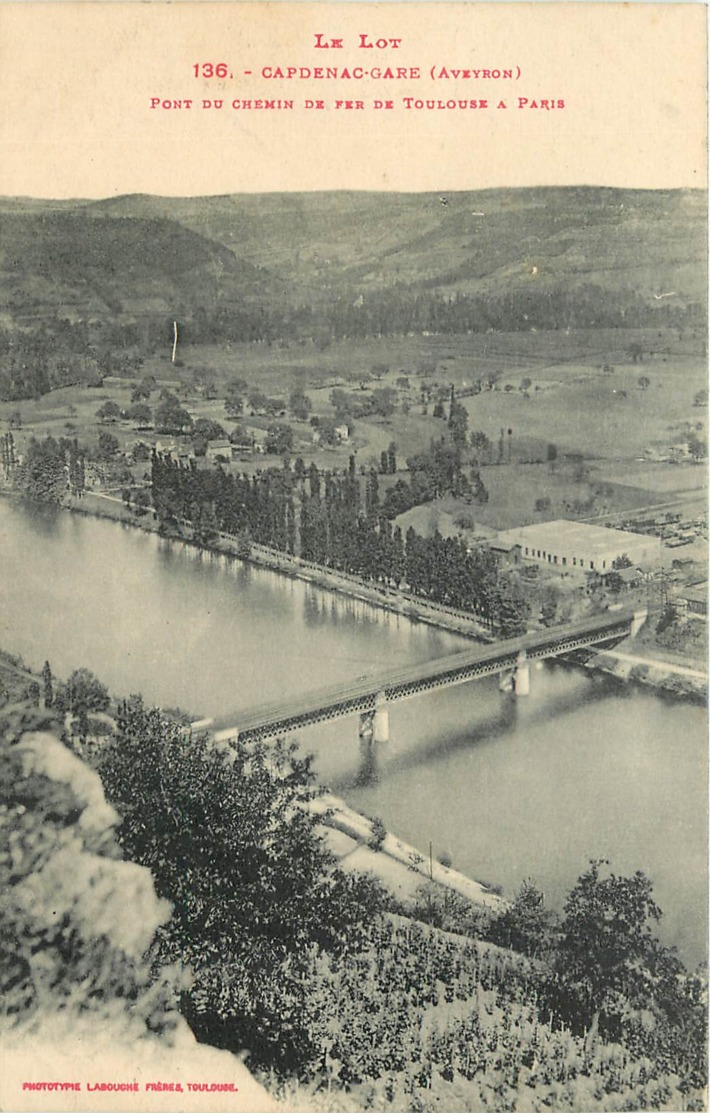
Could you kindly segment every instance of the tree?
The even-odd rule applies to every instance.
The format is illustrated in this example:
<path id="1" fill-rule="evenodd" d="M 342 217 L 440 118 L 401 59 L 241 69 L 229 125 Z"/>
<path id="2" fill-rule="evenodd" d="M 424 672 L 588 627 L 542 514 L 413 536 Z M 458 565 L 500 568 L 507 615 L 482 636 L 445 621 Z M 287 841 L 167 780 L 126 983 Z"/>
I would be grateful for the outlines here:
<path id="1" fill-rule="evenodd" d="M 140 441 L 133 446 L 131 453 L 132 457 L 135 462 L 142 461 L 144 462 L 150 460 L 150 448 L 147 443 Z"/>
<path id="2" fill-rule="evenodd" d="M 116 421 L 121 415 L 120 407 L 113 400 L 108 400 L 98 408 L 96 412 L 96 416 L 103 423 L 111 421 L 112 422 Z"/>
<path id="3" fill-rule="evenodd" d="M 128 418 L 135 423 L 138 429 L 146 427 L 150 425 L 152 421 L 152 411 L 148 404 L 144 402 L 134 402 L 127 412 Z"/>
<path id="4" fill-rule="evenodd" d="M 265 449 L 267 453 L 282 455 L 291 451 L 293 447 L 293 430 L 286 424 L 274 423 L 269 426 L 266 434 L 265 443 Z"/>
<path id="5" fill-rule="evenodd" d="M 531 610 L 530 604 L 518 583 L 510 573 L 498 571 L 494 587 L 489 596 L 492 618 L 499 629 L 500 635 L 504 637 L 522 634 L 526 631 Z"/>
<path id="6" fill-rule="evenodd" d="M 51 708 L 53 704 L 53 682 L 51 668 L 49 662 L 45 661 L 42 673 L 43 685 L 43 700 L 45 708 Z"/>
<path id="7" fill-rule="evenodd" d="M 134 493 L 133 500 L 134 511 L 137 517 L 141 517 L 146 514 L 150 506 L 150 496 L 144 489 L 140 489 Z"/>
<path id="8" fill-rule="evenodd" d="M 708 447 L 707 440 L 692 434 L 688 439 L 688 450 L 691 456 L 697 460 L 707 457 L 708 451 Z"/>
<path id="9" fill-rule="evenodd" d="M 310 414 L 312 407 L 311 400 L 304 392 L 302 388 L 298 387 L 291 392 L 289 399 L 289 409 L 294 417 L 303 421 L 307 420 Z"/>
<path id="10" fill-rule="evenodd" d="M 132 386 L 131 395 L 131 403 L 138 403 L 149 399 L 151 394 L 151 387 L 144 382 Z"/>
<path id="11" fill-rule="evenodd" d="M 124 819 L 119 835 L 126 856 L 152 869 L 157 892 L 171 901 L 175 911 L 162 939 L 162 961 L 173 960 L 192 969 L 195 981 L 183 997 L 183 1010 L 199 1037 L 235 1051 L 247 1047 L 255 1061 L 288 1071 L 313 1055 L 304 994 L 312 957 L 324 951 L 337 954 L 356 945 L 381 908 L 381 890 L 365 878 L 342 872 L 321 839 L 316 816 L 303 808 L 312 794 L 310 762 L 299 758 L 294 747 L 244 747 L 237 741 L 220 750 L 201 737 L 186 744 L 184 729 L 134 696 L 119 710 L 116 740 L 101 756 L 99 765 L 106 792 Z"/>
<path id="12" fill-rule="evenodd" d="M 234 445 L 242 446 L 249 445 L 253 446 L 254 440 L 241 425 L 236 425 L 228 435 L 229 441 Z"/>
<path id="13" fill-rule="evenodd" d="M 634 363 L 642 361 L 644 349 L 642 343 L 637 341 L 638 342 L 633 342 L 628 346 L 627 353 Z"/>
<path id="14" fill-rule="evenodd" d="M 248 386 L 244 380 L 236 380 L 229 383 L 226 388 L 224 401 L 226 414 L 232 418 L 242 415 L 244 407 L 244 398 L 248 390 Z"/>
<path id="15" fill-rule="evenodd" d="M 223 427 L 217 422 L 209 418 L 199 418 L 193 422 L 192 432 L 192 436 L 205 439 L 207 441 L 226 438 L 226 433 Z"/>
<path id="16" fill-rule="evenodd" d="M 396 389 L 390 388 L 376 388 L 372 393 L 371 398 L 372 408 L 374 412 L 386 418 L 391 416 L 394 412 L 396 407 L 398 397 Z"/>
<path id="17" fill-rule="evenodd" d="M 110 705 L 110 697 L 107 689 L 92 672 L 85 668 L 81 668 L 74 671 L 70 676 L 66 684 L 57 689 L 54 703 L 55 707 L 78 716 L 85 713 L 106 711 Z"/>
<path id="18" fill-rule="evenodd" d="M 540 590 L 540 617 L 541 623 L 547 626 L 554 624 L 557 614 L 559 603 L 559 591 L 553 584 L 547 584 Z"/>
<path id="19" fill-rule="evenodd" d="M 260 389 L 254 388 L 249 391 L 248 398 L 248 404 L 253 413 L 263 410 L 266 406 L 268 402 L 268 397 Z"/>
<path id="20" fill-rule="evenodd" d="M 272 418 L 277 415 L 285 413 L 286 407 L 286 403 L 285 399 L 278 397 L 267 397 L 264 407 L 266 414 Z"/>
<path id="21" fill-rule="evenodd" d="M 557 446 L 552 443 L 547 444 L 546 458 L 551 472 L 553 472 L 555 468 L 555 464 L 557 460 L 558 454 Z"/>
<path id="22" fill-rule="evenodd" d="M 378 851 L 382 849 L 383 843 L 387 836 L 387 830 L 381 818 L 377 817 L 371 821 L 371 834 L 367 842 L 368 848 L 374 851 Z"/>
<path id="23" fill-rule="evenodd" d="M 154 416 L 156 429 L 161 433 L 181 433 L 192 424 L 192 417 L 182 406 L 174 395 L 168 394 L 155 410 Z"/>
<path id="24" fill-rule="evenodd" d="M 454 398 L 453 397 L 453 388 L 449 414 L 448 424 L 454 444 L 461 446 L 465 446 L 467 439 L 468 415 L 465 407 Z"/>
<path id="25" fill-rule="evenodd" d="M 473 431 L 470 435 L 470 443 L 475 455 L 475 459 L 478 465 L 492 461 L 493 451 L 493 446 L 487 435 L 482 431 Z"/>
<path id="26" fill-rule="evenodd" d="M 651 382 L 648 376 L 643 375 L 638 378 L 637 382 L 639 389 L 643 390 L 647 390 L 650 386 Z"/>
<path id="27" fill-rule="evenodd" d="M 611 566 L 613 570 L 629 569 L 632 567 L 632 563 L 627 553 L 623 553 L 613 560 Z"/>
<path id="28" fill-rule="evenodd" d="M 652 898 L 652 884 L 643 872 L 637 871 L 632 877 L 621 877 L 603 870 L 608 861 L 593 860 L 568 895 L 560 928 L 560 940 L 555 962 L 555 980 L 558 996 L 558 1008 L 568 1023 L 579 1029 L 600 1029 L 607 1038 L 619 1038 L 623 1017 L 629 1010 L 646 1007 L 652 994 L 654 962 L 659 955 L 659 945 L 650 925 L 657 923 L 663 913 Z"/>
<path id="29" fill-rule="evenodd" d="M 478 471 L 472 469 L 471 476 L 471 494 L 474 500 L 480 504 L 484 504 L 488 502 L 489 494 L 487 489 Z"/>
<path id="30" fill-rule="evenodd" d="M 497 460 L 499 464 L 503 463 L 504 459 L 505 451 L 505 431 L 502 427 L 500 431 L 500 436 L 498 440 L 498 456 Z"/>
<path id="31" fill-rule="evenodd" d="M 491 941 L 503 947 L 534 957 L 540 957 L 548 952 L 554 944 L 553 936 L 557 920 L 553 913 L 545 907 L 543 894 L 530 879 L 525 879 L 511 906 L 493 919 L 486 936 Z"/>
<path id="32" fill-rule="evenodd" d="M 58 442 L 50 436 L 41 441 L 31 438 L 21 464 L 14 472 L 13 481 L 14 485 L 23 498 L 32 503 L 54 506 L 59 505 L 67 488 L 67 471 L 64 451 Z"/>
<path id="33" fill-rule="evenodd" d="M 108 431 L 100 431 L 96 451 L 97 460 L 108 461 L 115 457 L 119 447 L 118 439 Z"/>

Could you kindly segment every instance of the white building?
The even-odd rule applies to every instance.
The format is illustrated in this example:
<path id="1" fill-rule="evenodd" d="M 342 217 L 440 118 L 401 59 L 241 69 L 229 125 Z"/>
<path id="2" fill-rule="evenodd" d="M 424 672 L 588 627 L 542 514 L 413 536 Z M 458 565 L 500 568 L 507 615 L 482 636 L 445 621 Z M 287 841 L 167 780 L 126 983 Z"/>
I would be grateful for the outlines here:
<path id="1" fill-rule="evenodd" d="M 497 543 L 514 544 L 520 546 L 520 557 L 523 562 L 549 565 L 564 569 L 603 572 L 610 570 L 615 559 L 625 554 L 633 565 L 652 565 L 660 561 L 661 542 L 659 537 L 623 531 L 585 523 L 557 520 L 518 528 L 499 533 Z"/>

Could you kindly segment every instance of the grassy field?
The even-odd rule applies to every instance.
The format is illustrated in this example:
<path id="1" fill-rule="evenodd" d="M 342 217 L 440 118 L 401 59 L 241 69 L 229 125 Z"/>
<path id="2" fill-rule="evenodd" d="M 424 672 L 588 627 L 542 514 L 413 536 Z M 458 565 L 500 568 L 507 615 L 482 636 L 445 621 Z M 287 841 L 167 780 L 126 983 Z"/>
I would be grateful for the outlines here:
<path id="1" fill-rule="evenodd" d="M 644 450 L 664 451 L 690 434 L 706 438 L 704 409 L 693 406 L 694 395 L 704 387 L 705 373 L 700 343 L 668 330 L 653 338 L 643 331 L 602 330 L 405 338 L 342 342 L 323 349 L 311 343 L 286 347 L 261 345 L 205 346 L 182 349 L 180 365 L 173 365 L 165 354 L 147 359 L 140 375 L 154 374 L 159 384 L 148 403 L 155 409 L 161 387 L 176 391 L 193 418 L 215 418 L 228 433 L 237 422 L 226 417 L 222 399 L 224 384 L 238 376 L 269 395 L 287 399 L 293 384 L 301 384 L 311 398 L 314 414 L 332 418 L 331 390 L 338 385 L 357 395 L 378 387 L 396 387 L 399 405 L 391 417 L 356 418 L 350 441 L 333 449 L 314 445 L 310 423 L 287 418 L 295 435 L 294 453 L 327 469 L 343 469 L 354 452 L 359 467 L 378 466 L 381 452 L 395 442 L 399 471 L 406 470 L 406 459 L 446 433 L 445 421 L 432 417 L 433 399 L 424 408 L 422 386 L 447 394 L 452 383 L 461 391 L 479 378 L 493 380 L 493 388 L 461 399 L 469 415 L 469 431 L 484 430 L 493 445 L 496 461 L 500 431 L 505 431 L 503 463 L 486 465 L 482 473 L 490 498 L 486 506 L 469 509 L 476 522 L 495 529 L 570 515 L 601 515 L 661 503 L 681 493 L 700 497 L 706 485 L 705 465 L 643 462 Z M 120 421 L 103 428 L 95 412 L 109 398 L 125 409 L 130 404 L 131 380 L 107 378 L 101 388 L 74 387 L 57 390 L 38 400 L 0 403 L 0 429 L 7 429 L 12 415 L 20 411 L 23 425 L 13 433 L 20 454 L 30 435 L 75 437 L 92 448 L 101 430 L 108 428 L 125 451 L 138 440 L 154 443 L 166 437 L 138 430 L 132 422 Z M 256 454 L 232 467 L 252 472 L 280 460 Z M 264 430 L 271 420 L 262 415 L 247 415 L 240 421 Z M 218 399 L 206 399 L 195 385 L 213 380 Z M 643 358 L 635 363 L 626 354 L 633 343 L 642 344 Z M 551 442 L 557 449 L 557 461 L 552 471 L 545 460 Z M 550 500 L 549 508 L 537 513 L 534 505 L 541 496 Z M 395 478 L 382 477 L 380 487 L 383 493 Z M 585 463 L 570 462 L 566 455 L 582 455 Z M 190 439 L 178 439 L 188 449 Z"/>
<path id="2" fill-rule="evenodd" d="M 598 471 L 600 480 L 631 487 L 651 493 L 663 495 L 704 490 L 707 486 L 707 468 L 699 464 L 684 463 L 670 466 L 662 463 L 647 463 L 631 469 L 627 467 L 601 466 Z"/>

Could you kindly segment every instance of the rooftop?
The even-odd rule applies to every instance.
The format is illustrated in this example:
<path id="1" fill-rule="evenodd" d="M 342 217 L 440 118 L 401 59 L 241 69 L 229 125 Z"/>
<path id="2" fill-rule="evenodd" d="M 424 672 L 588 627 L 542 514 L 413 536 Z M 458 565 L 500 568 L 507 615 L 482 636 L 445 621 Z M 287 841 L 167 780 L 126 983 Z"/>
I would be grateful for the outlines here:
<path id="1" fill-rule="evenodd" d="M 556 520 L 513 529 L 499 533 L 497 541 L 499 545 L 509 543 L 519 543 L 524 546 L 534 542 L 535 547 L 547 551 L 556 549 L 571 553 L 583 553 L 587 555 L 605 555 L 611 552 L 620 555 L 630 548 L 644 543 L 650 546 L 658 541 L 646 535 L 608 528 L 599 525 L 562 520 Z"/>

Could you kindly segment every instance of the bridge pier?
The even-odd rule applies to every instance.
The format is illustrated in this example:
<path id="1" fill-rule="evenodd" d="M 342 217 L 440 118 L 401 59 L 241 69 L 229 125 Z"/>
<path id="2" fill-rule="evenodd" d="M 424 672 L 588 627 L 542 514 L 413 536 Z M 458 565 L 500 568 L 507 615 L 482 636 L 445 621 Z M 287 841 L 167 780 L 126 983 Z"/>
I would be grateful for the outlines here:
<path id="1" fill-rule="evenodd" d="M 630 634 L 634 638 L 646 622 L 648 615 L 648 610 L 644 608 L 634 612 L 631 622 Z"/>
<path id="2" fill-rule="evenodd" d="M 514 674 L 514 691 L 517 696 L 527 696 L 530 692 L 530 667 L 525 650 L 523 649 L 518 657 Z"/>
<path id="3" fill-rule="evenodd" d="M 385 743 L 389 741 L 389 711 L 384 692 L 379 692 L 376 697 L 375 710 L 373 720 L 373 738 L 376 743 Z"/>
<path id="4" fill-rule="evenodd" d="M 644 609 L 587 618 L 580 622 L 527 634 L 524 640 L 514 637 L 484 648 L 476 648 L 440 657 L 427 664 L 384 672 L 376 678 L 365 676 L 348 685 L 341 684 L 305 695 L 291 704 L 280 702 L 270 706 L 260 706 L 216 719 L 206 718 L 192 724 L 191 733 L 206 731 L 216 740 L 240 740 L 244 743 L 290 734 L 305 726 L 359 713 L 359 733 L 362 741 L 384 743 L 390 739 L 389 704 L 428 691 L 491 676 L 499 676 L 501 689 L 512 690 L 519 696 L 530 694 L 532 662 L 620 640 L 637 631 L 646 618 Z"/>
<path id="5" fill-rule="evenodd" d="M 514 673 L 507 669 L 499 671 L 499 690 L 502 692 L 508 692 L 513 690 L 514 682 Z"/>
<path id="6" fill-rule="evenodd" d="M 359 714 L 359 719 L 358 734 L 361 741 L 368 742 L 372 739 L 373 731 L 373 727 L 374 711 L 367 711 Z"/>

